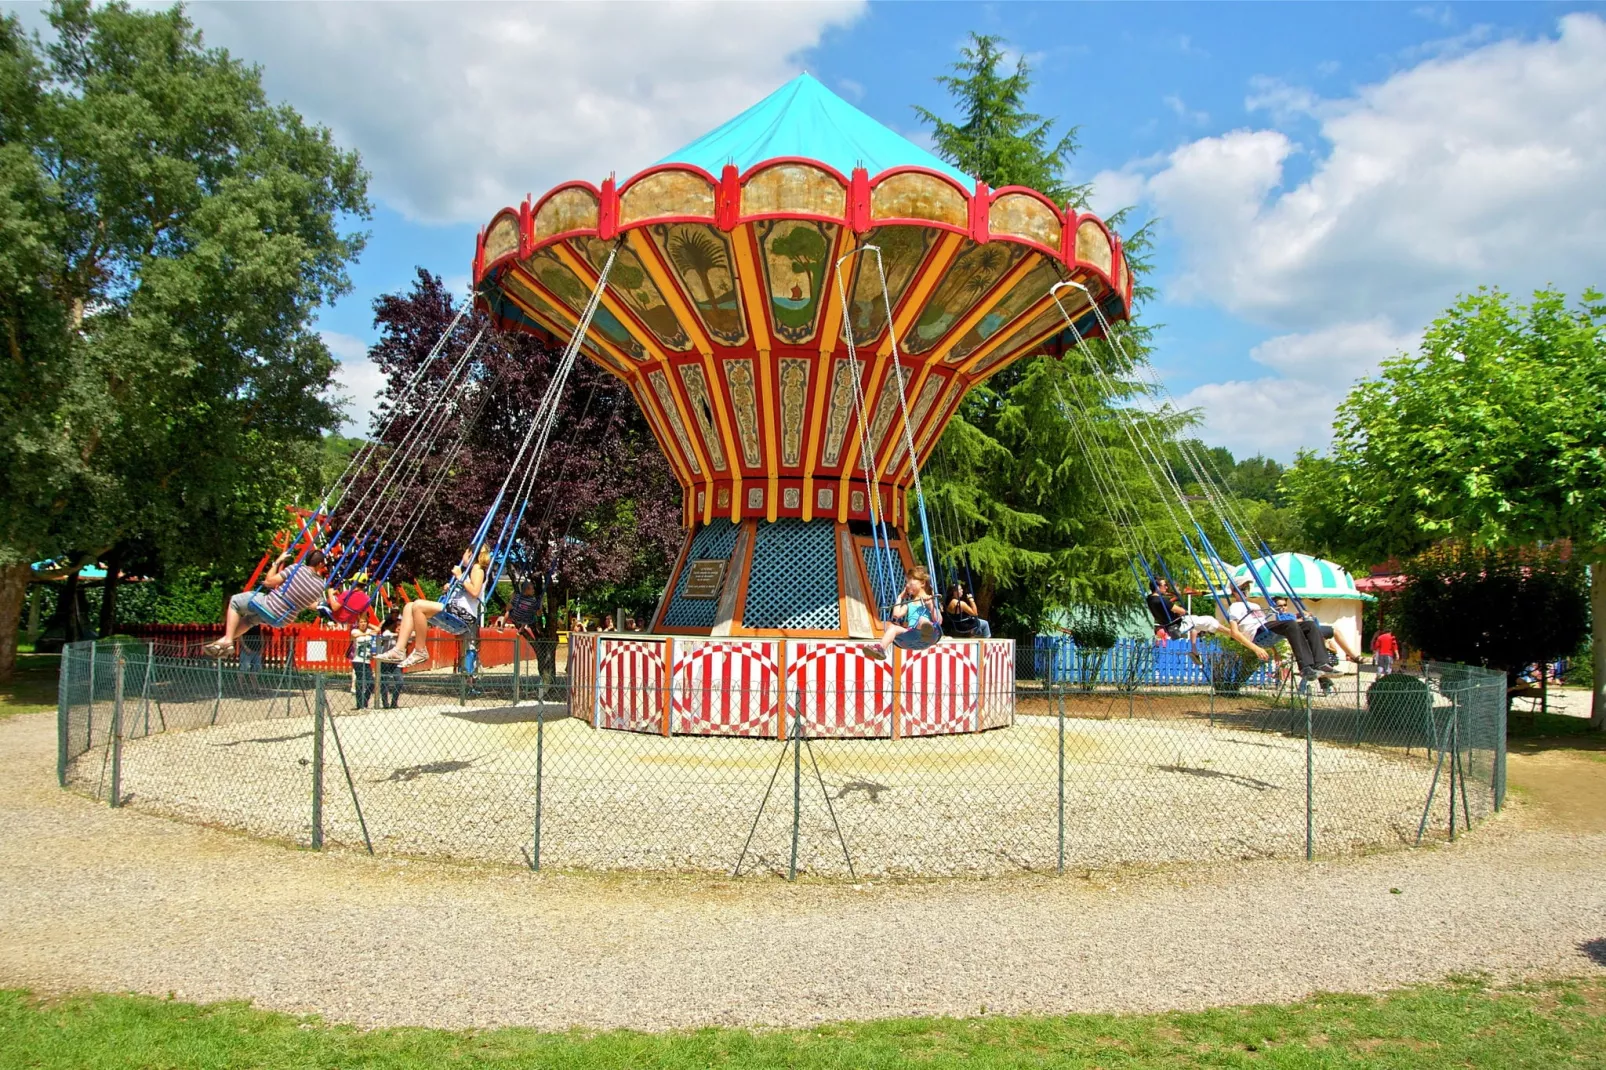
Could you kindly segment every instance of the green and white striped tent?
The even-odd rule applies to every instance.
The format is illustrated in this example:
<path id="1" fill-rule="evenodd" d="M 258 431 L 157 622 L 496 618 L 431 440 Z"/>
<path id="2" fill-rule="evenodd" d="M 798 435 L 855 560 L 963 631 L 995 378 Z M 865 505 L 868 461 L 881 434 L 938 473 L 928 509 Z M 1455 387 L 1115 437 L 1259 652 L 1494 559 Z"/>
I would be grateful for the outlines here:
<path id="1" fill-rule="evenodd" d="M 1274 596 L 1287 594 L 1282 578 L 1286 577 L 1295 594 L 1306 600 L 1337 599 L 1373 602 L 1375 597 L 1358 591 L 1352 577 L 1345 569 L 1333 562 L 1298 553 L 1279 553 L 1270 559 L 1260 558 L 1253 562 L 1259 582 L 1250 593 L 1258 597 L 1262 586 Z M 1250 576 L 1248 566 L 1240 566 L 1231 571 L 1233 585 Z"/>

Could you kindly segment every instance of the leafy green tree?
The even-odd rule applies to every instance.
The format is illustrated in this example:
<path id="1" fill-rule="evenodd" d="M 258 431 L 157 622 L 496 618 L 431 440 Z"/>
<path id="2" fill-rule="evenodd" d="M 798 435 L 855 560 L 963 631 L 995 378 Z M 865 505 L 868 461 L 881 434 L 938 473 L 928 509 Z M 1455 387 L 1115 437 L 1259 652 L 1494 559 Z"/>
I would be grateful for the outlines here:
<path id="1" fill-rule="evenodd" d="M 260 71 L 204 45 L 180 7 L 156 12 L 59 0 L 49 12 L 56 36 L 51 44 L 26 37 L 14 17 L 0 20 L 0 330 L 11 359 L 0 363 L 0 441 L 7 455 L 0 486 L 0 678 L 10 672 L 28 561 L 45 556 L 106 559 L 112 571 L 139 555 L 155 567 L 244 568 L 282 516 L 279 506 L 317 483 L 321 433 L 339 421 L 330 393 L 335 362 L 310 324 L 317 307 L 348 289 L 346 266 L 362 248 L 363 236 L 341 230 L 346 220 L 367 215 L 366 177 L 356 156 L 262 92 Z"/>
<path id="2" fill-rule="evenodd" d="M 933 452 L 926 489 L 936 550 L 972 575 L 980 608 L 1000 635 L 1031 636 L 1065 606 L 1078 605 L 1101 621 L 1134 603 L 1133 547 L 1176 543 L 1142 457 L 1133 448 L 1123 421 L 1136 417 L 1157 440 L 1166 441 L 1191 418 L 1170 410 L 1147 417 L 1116 409 L 1148 393 L 1131 362 L 1146 352 L 1147 328 L 1128 322 L 1117 326 L 1124 352 L 1101 340 L 1063 354 L 1022 360 L 972 389 Z M 1006 74 L 1001 39 L 972 34 L 951 74 L 937 79 L 951 94 L 961 121 L 951 122 L 922 107 L 915 110 L 931 126 L 938 155 L 992 186 L 1021 185 L 1039 190 L 1060 203 L 1080 207 L 1089 189 L 1065 179 L 1075 150 L 1074 130 L 1054 138 L 1054 121 L 1026 110 L 1032 71 L 1023 58 Z M 1140 228 L 1124 244 L 1135 275 L 1143 271 L 1147 236 Z"/>
<path id="3" fill-rule="evenodd" d="M 1555 290 L 1537 291 L 1528 306 L 1515 305 L 1503 292 L 1486 289 L 1461 299 L 1429 328 L 1418 353 L 1387 361 L 1379 375 L 1358 385 L 1338 410 L 1330 457 L 1302 456 L 1284 481 L 1306 528 L 1359 563 L 1418 553 L 1447 538 L 1479 547 L 1518 547 L 1565 539 L 1590 570 L 1595 688 L 1593 726 L 1600 727 L 1606 712 L 1601 680 L 1606 668 L 1606 535 L 1606 317 L 1606 297 L 1589 290 L 1574 305 Z"/>
<path id="4" fill-rule="evenodd" d="M 1583 567 L 1576 559 L 1553 548 L 1490 548 L 1449 542 L 1413 558 L 1405 567 L 1409 581 L 1390 607 L 1402 641 L 1436 660 L 1479 664 L 1503 670 L 1512 678 L 1524 667 L 1574 653 L 1589 629 L 1589 608 Z"/>
<path id="5" fill-rule="evenodd" d="M 919 119 L 931 126 L 939 155 L 966 173 L 987 182 L 994 189 L 1013 184 L 1037 190 L 1059 204 L 1083 204 L 1091 186 L 1068 183 L 1065 176 L 1077 149 L 1075 127 L 1053 141 L 1055 120 L 1027 111 L 1025 101 L 1032 85 L 1030 65 L 1020 56 L 1012 72 L 1002 70 L 1006 58 L 1001 37 L 972 33 L 951 73 L 936 79 L 951 95 L 964 122 L 952 122 L 921 106 L 914 107 Z"/>

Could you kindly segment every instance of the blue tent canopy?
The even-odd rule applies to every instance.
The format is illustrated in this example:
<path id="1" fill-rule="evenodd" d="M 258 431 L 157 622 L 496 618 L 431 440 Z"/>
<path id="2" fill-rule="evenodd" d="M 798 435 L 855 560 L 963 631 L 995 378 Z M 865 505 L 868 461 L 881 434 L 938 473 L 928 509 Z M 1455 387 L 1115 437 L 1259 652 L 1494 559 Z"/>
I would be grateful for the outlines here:
<path id="1" fill-rule="evenodd" d="M 919 166 L 948 175 L 968 189 L 975 187 L 974 179 L 871 118 L 830 91 L 814 77 L 804 72 L 737 116 L 664 158 L 659 163 L 692 163 L 717 176 L 727 162 L 743 171 L 766 159 L 791 156 L 811 158 L 827 164 L 848 176 L 859 165 L 873 176 L 895 166 Z"/>

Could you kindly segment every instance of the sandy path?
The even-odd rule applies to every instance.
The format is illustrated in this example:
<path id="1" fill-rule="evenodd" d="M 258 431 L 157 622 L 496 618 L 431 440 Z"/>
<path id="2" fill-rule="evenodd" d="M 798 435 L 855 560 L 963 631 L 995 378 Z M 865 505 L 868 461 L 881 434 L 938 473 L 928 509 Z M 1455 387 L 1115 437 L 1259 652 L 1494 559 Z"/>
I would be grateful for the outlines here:
<path id="1" fill-rule="evenodd" d="M 30 714 L 0 722 L 0 984 L 141 991 L 203 1001 L 230 998 L 362 1024 L 675 1027 L 709 1023 L 794 1023 L 895 1014 L 1154 1009 L 1297 998 L 1317 990 L 1371 990 L 1480 969 L 1505 978 L 1606 969 L 1606 832 L 1547 827 L 1542 800 L 1485 825 L 1458 845 L 1327 863 L 1263 862 L 1135 875 L 864 886 L 525 874 L 302 852 L 130 811 L 112 811 L 54 787 L 54 718 Z"/>

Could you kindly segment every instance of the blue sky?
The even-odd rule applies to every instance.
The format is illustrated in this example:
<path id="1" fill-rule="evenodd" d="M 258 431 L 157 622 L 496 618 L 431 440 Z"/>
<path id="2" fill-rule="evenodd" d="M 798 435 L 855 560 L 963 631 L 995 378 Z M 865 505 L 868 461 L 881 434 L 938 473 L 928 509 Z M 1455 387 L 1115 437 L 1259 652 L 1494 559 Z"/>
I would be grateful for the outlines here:
<path id="1" fill-rule="evenodd" d="M 1156 220 L 1155 299 L 1142 314 L 1161 329 L 1155 363 L 1182 402 L 1203 408 L 1207 441 L 1288 459 L 1297 448 L 1326 445 L 1333 407 L 1356 377 L 1416 340 L 1422 327 L 1458 293 L 1486 283 L 1524 294 L 1539 285 L 1606 286 L 1606 4 L 868 4 L 839 0 L 813 4 L 504 5 L 461 3 L 195 4 L 190 11 L 210 41 L 263 66 L 268 89 L 361 151 L 375 178 L 371 243 L 353 272 L 354 292 L 320 316 L 359 421 L 378 382 L 366 362 L 373 297 L 407 285 L 419 265 L 465 287 L 475 231 L 498 208 L 568 178 L 629 174 L 695 137 L 806 68 L 868 114 L 918 140 L 924 136 L 910 105 L 944 109 L 947 98 L 932 79 L 952 62 L 970 29 L 1000 35 L 1034 67 L 1033 109 L 1080 129 L 1074 179 L 1095 182 L 1094 208 Z M 37 24 L 37 7 L 10 4 Z"/>

